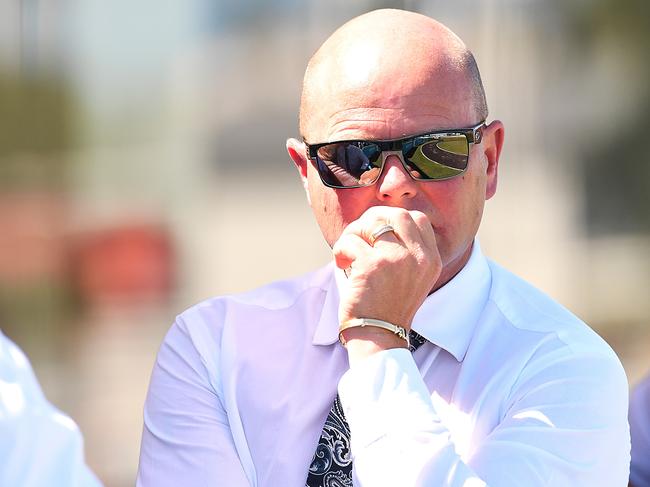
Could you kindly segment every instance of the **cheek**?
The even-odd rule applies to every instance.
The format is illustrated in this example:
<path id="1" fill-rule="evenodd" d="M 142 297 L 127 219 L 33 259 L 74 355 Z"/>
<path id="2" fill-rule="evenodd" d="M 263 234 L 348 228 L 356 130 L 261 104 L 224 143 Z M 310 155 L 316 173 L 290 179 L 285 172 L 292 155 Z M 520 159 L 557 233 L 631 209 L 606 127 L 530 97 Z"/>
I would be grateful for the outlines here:
<path id="1" fill-rule="evenodd" d="M 441 220 L 441 228 L 438 230 L 452 240 L 459 238 L 466 238 L 467 236 L 458 234 L 465 233 L 472 233 L 477 227 L 482 215 L 485 192 L 485 180 L 476 174 L 469 172 L 456 179 L 452 179 L 434 184 L 427 193 L 429 201 L 433 204 L 436 213 Z"/>
<path id="2" fill-rule="evenodd" d="M 336 190 L 328 187 L 323 184 L 318 175 L 316 170 L 312 166 L 308 175 L 308 182 L 312 208 L 317 215 L 326 215 L 334 220 L 332 223 L 338 223 L 342 228 L 349 223 L 355 220 L 370 206 L 369 197 L 373 194 L 371 189 L 359 188 L 343 190 Z"/>
<path id="3" fill-rule="evenodd" d="M 482 215 L 482 212 L 485 201 L 485 179 L 484 175 L 473 173 L 466 173 L 461 180 L 461 186 L 458 190 L 458 206 L 457 210 L 466 224 L 473 227 L 477 225 Z"/>
<path id="4" fill-rule="evenodd" d="M 310 196 L 310 205 L 316 221 L 327 243 L 332 246 L 338 237 L 339 233 L 337 229 L 339 227 L 338 222 L 339 218 L 336 217 L 336 208 L 326 194 L 321 191 L 310 188 L 309 192 Z"/>
<path id="5" fill-rule="evenodd" d="M 365 210 L 372 206 L 372 199 L 373 191 L 359 188 L 344 190 L 336 190 L 324 186 L 316 174 L 316 179 L 310 178 L 309 183 L 310 204 L 315 217 L 323 235 L 330 246 L 336 242 L 347 225 L 361 216 Z"/>
<path id="6" fill-rule="evenodd" d="M 341 211 L 341 216 L 346 225 L 353 221 L 357 220 L 367 209 L 371 207 L 374 193 L 372 188 L 357 188 L 353 189 L 336 191 L 337 203 Z"/>
<path id="7" fill-rule="evenodd" d="M 337 240 L 344 226 L 343 221 L 344 220 L 338 199 L 334 190 L 323 185 L 319 177 L 315 171 L 308 172 L 308 186 L 309 202 L 316 221 L 325 239 L 331 247 L 336 240 Z"/>

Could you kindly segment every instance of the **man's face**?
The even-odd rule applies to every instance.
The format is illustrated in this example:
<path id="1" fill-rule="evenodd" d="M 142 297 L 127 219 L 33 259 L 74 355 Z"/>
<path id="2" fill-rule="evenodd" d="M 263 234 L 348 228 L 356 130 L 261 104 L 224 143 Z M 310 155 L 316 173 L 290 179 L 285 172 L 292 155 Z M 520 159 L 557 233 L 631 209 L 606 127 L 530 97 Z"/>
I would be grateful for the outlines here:
<path id="1" fill-rule="evenodd" d="M 316 169 L 308 158 L 303 165 L 292 155 L 301 172 L 313 212 L 327 242 L 331 247 L 347 225 L 361 216 L 368 208 L 381 205 L 421 211 L 428 216 L 434 231 L 443 266 L 442 284 L 462 268 L 467 259 L 482 216 L 485 200 L 493 195 L 496 188 L 496 167 L 502 139 L 502 125 L 497 121 L 486 128 L 481 144 L 470 144 L 470 160 L 466 172 L 454 178 L 440 181 L 414 181 L 406 171 L 397 155 L 388 156 L 379 180 L 369 188 L 333 189 L 322 184 Z M 391 69 L 378 64 L 362 76 L 346 76 L 332 83 L 317 103 L 310 103 L 310 129 L 304 135 L 309 143 L 356 139 L 382 140 L 398 138 L 443 129 L 471 127 L 480 122 L 472 101 L 469 82 L 456 71 L 447 69 L 438 60 L 434 65 L 412 64 L 410 72 L 402 71 L 398 65 Z"/>

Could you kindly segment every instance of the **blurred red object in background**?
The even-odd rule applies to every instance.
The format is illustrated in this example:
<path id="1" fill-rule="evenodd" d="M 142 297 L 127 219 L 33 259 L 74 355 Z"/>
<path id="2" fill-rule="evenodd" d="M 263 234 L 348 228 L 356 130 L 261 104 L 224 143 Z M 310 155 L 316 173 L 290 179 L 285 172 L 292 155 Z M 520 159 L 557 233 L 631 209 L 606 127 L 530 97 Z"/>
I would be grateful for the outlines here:
<path id="1" fill-rule="evenodd" d="M 74 246 L 72 265 L 76 286 L 85 304 L 92 305 L 107 301 L 136 302 L 147 300 L 164 300 L 168 298 L 173 286 L 174 276 L 174 254 L 169 232 L 161 226 L 150 224 L 127 224 L 98 231 L 80 237 Z"/>
<path id="2" fill-rule="evenodd" d="M 15 191 L 0 194 L 0 284 L 9 287 L 32 285 L 39 282 L 65 279 L 66 265 L 66 255 L 65 226 L 67 218 L 65 200 L 60 194 L 35 191 Z"/>

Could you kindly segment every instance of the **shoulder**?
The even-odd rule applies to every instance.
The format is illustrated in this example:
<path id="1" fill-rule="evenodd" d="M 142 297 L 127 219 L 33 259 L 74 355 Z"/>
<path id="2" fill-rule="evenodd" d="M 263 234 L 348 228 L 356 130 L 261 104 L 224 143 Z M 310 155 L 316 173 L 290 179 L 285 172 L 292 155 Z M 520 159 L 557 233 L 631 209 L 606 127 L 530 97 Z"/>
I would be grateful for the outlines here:
<path id="1" fill-rule="evenodd" d="M 269 342 L 260 331 L 274 322 L 278 323 L 307 295 L 315 293 L 323 296 L 332 273 L 332 268 L 326 267 L 319 270 L 296 278 L 275 282 L 245 293 L 211 298 L 198 303 L 179 314 L 168 331 L 159 349 L 152 377 L 151 394 L 168 386 L 175 391 L 189 384 L 220 393 L 223 379 L 232 372 L 232 363 L 242 358 L 233 358 L 243 352 L 260 355 L 258 349 Z M 271 344 L 280 340 L 274 339 Z"/>
<path id="2" fill-rule="evenodd" d="M 631 472 L 630 479 L 635 486 L 650 485 L 650 466 L 647 461 L 650 454 L 650 373 L 640 383 L 636 385 L 631 396 L 629 411 L 629 420 L 631 432 Z"/>
<path id="3" fill-rule="evenodd" d="M 288 279 L 276 281 L 242 293 L 214 297 L 203 301 L 185 311 L 181 316 L 186 317 L 200 311 L 226 305 L 262 308 L 271 310 L 284 308 L 292 306 L 301 296 L 305 292 L 311 290 L 327 290 L 333 275 L 333 268 L 331 264 L 309 273 Z"/>
<path id="4" fill-rule="evenodd" d="M 608 343 L 585 323 L 560 304 L 530 284 L 490 261 L 492 273 L 492 288 L 488 306 L 492 308 L 495 317 L 492 321 L 498 331 L 493 335 L 498 347 L 512 360 L 513 372 L 512 381 L 506 405 L 510 407 L 525 405 L 532 401 L 562 404 L 562 421 L 572 416 L 577 424 L 594 425 L 611 432 L 609 440 L 614 441 L 623 448 L 629 448 L 629 432 L 627 424 L 628 398 L 628 384 L 625 372 L 619 359 Z"/>
<path id="5" fill-rule="evenodd" d="M 28 358 L 25 354 L 12 340 L 7 337 L 0 330 L 0 382 L 3 381 L 13 384 L 16 389 L 20 389 L 20 393 L 26 400 L 29 405 L 35 405 L 46 404 L 47 401 L 38 382 Z M 6 400 L 12 396 L 4 396 L 0 393 L 0 418 L 4 409 L 11 406 Z"/>
<path id="6" fill-rule="evenodd" d="M 649 374 L 635 386 L 632 396 L 642 402 L 647 403 L 650 407 L 650 374 Z"/>
<path id="7" fill-rule="evenodd" d="M 543 292 L 493 262 L 488 262 L 492 273 L 490 294 L 479 327 L 481 357 L 476 358 L 480 372 L 491 366 L 485 379 L 496 390 L 501 435 L 517 430 L 531 447 L 539 447 L 552 451 L 565 461 L 576 465 L 608 463 L 605 470 L 574 471 L 573 479 L 578 483 L 612 485 L 628 475 L 630 438 L 627 421 L 628 389 L 626 375 L 618 358 L 609 345 L 583 321 Z"/>
<path id="8" fill-rule="evenodd" d="M 189 329 L 205 326 L 212 328 L 227 321 L 230 313 L 246 313 L 282 311 L 293 307 L 308 293 L 313 292 L 317 294 L 326 292 L 333 276 L 333 266 L 329 265 L 315 271 L 296 277 L 271 283 L 243 293 L 213 297 L 200 302 L 181 313 L 176 320 Z"/>
<path id="9" fill-rule="evenodd" d="M 635 385 L 630 398 L 630 421 L 632 429 L 636 429 L 639 434 L 644 436 L 644 439 L 648 445 L 647 449 L 650 449 L 650 373 L 642 381 Z"/>
<path id="10" fill-rule="evenodd" d="M 510 326 L 521 330 L 555 337 L 559 342 L 576 351 L 583 350 L 589 350 L 611 356 L 616 357 L 610 346 L 591 328 L 574 314 L 552 298 L 526 281 L 493 262 L 489 261 L 492 277 L 492 286 L 490 296 L 490 300 L 498 309 Z"/>
<path id="11" fill-rule="evenodd" d="M 493 262 L 489 261 L 492 277 L 492 286 L 488 305 L 494 307 L 500 318 L 498 322 L 505 335 L 516 338 L 522 346 L 522 364 L 520 380 L 540 373 L 568 377 L 572 374 L 596 378 L 601 388 L 627 399 L 627 378 L 619 359 L 608 343 L 583 321 L 553 299 L 532 285 Z M 514 342 L 508 344 L 513 347 Z"/>
<path id="12" fill-rule="evenodd" d="M 313 303 L 314 297 L 323 299 L 333 278 L 333 268 L 331 264 L 315 271 L 296 277 L 271 283 L 243 293 L 213 297 L 197 303 L 179 314 L 165 338 L 164 345 L 175 347 L 179 344 L 182 348 L 191 347 L 203 356 L 213 356 L 215 348 L 221 348 L 224 332 L 235 326 L 242 327 L 265 320 L 272 320 L 274 316 L 279 316 L 301 306 L 305 302 Z"/>

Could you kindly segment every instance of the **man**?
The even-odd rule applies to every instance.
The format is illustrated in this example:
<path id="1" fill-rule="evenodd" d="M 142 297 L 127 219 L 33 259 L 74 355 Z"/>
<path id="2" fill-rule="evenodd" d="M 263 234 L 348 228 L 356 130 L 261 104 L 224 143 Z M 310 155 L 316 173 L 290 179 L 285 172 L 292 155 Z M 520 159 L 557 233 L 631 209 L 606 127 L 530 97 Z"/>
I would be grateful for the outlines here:
<path id="1" fill-rule="evenodd" d="M 38 487 L 98 487 L 102 485 L 84 462 L 82 435 L 74 421 L 53 407 L 44 396 L 28 360 L 24 353 L 0 331 L 0 486 Z"/>
<path id="2" fill-rule="evenodd" d="M 305 75 L 300 113 L 300 128 L 304 141 L 289 139 L 286 147 L 300 174 L 310 205 L 324 236 L 333 249 L 335 264 L 307 276 L 267 286 L 246 294 L 205 301 L 182 314 L 168 334 L 158 356 L 146 404 L 138 485 L 377 486 L 623 486 L 628 476 L 627 380 L 617 358 L 608 346 L 582 322 L 535 289 L 484 258 L 475 239 L 485 201 L 494 195 L 504 130 L 500 121 L 488 122 L 483 89 L 474 59 L 461 40 L 444 26 L 422 15 L 396 10 L 380 10 L 360 16 L 338 29 L 312 57 Z M 407 331 L 418 332 L 411 337 L 413 353 L 408 350 Z"/>
<path id="3" fill-rule="evenodd" d="M 629 411 L 629 418 L 631 433 L 631 449 L 630 486 L 635 487 L 650 487 L 650 375 L 647 375 L 634 389 L 631 395 Z"/>

